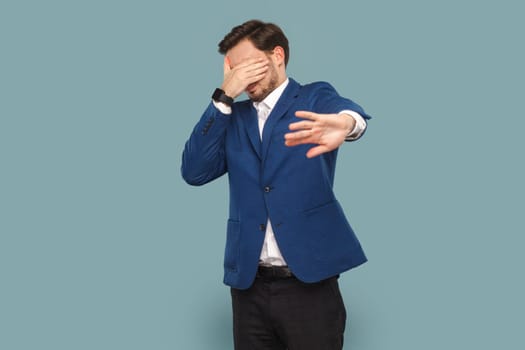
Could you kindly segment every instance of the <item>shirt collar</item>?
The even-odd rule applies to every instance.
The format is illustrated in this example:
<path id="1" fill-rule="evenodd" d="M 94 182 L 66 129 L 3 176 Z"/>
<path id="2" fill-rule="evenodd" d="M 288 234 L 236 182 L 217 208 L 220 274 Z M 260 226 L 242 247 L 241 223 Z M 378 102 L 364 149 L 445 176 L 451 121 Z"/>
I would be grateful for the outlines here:
<path id="1" fill-rule="evenodd" d="M 289 82 L 289 78 L 286 78 L 286 80 L 269 94 L 263 101 L 253 103 L 254 107 L 257 109 L 258 105 L 262 103 L 266 104 L 269 108 L 272 111 L 274 107 L 284 91 L 287 86 Z"/>

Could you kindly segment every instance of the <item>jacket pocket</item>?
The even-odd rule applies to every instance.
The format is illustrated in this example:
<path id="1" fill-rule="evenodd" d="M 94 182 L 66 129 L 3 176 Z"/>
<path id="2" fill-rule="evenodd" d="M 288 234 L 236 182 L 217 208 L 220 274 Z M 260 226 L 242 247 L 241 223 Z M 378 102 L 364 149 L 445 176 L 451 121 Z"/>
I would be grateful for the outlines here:
<path id="1" fill-rule="evenodd" d="M 320 213 L 322 213 L 327 210 L 332 210 L 337 209 L 337 202 L 334 200 L 331 201 L 314 207 L 303 211 L 303 213 L 306 217 L 310 217 Z"/>
<path id="2" fill-rule="evenodd" d="M 304 237 L 309 243 L 312 250 L 313 258 L 322 261 L 345 261 L 348 257 L 350 252 L 359 244 L 340 206 L 337 201 L 331 201 L 303 212 L 304 216 L 304 224 L 307 229 L 307 237 Z"/>
<path id="3" fill-rule="evenodd" d="M 230 219 L 227 223 L 227 233 L 225 250 L 224 259 L 224 268 L 231 271 L 237 271 L 237 264 L 239 256 L 240 248 L 240 222 L 235 220 Z"/>

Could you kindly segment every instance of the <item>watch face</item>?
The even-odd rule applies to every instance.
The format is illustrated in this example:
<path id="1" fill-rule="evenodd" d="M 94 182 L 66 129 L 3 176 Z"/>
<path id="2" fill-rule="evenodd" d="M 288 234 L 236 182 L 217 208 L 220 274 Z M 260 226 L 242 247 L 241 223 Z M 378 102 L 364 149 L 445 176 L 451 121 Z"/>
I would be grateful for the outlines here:
<path id="1" fill-rule="evenodd" d="M 214 92 L 212 96 L 213 99 L 217 101 L 220 101 L 220 98 L 222 94 L 224 94 L 223 90 L 222 90 L 218 88 L 214 91 Z"/>
<path id="2" fill-rule="evenodd" d="M 220 102 L 224 103 L 229 106 L 233 103 L 233 99 L 227 96 L 222 89 L 217 88 L 214 92 L 212 96 L 212 99 L 218 102 Z"/>

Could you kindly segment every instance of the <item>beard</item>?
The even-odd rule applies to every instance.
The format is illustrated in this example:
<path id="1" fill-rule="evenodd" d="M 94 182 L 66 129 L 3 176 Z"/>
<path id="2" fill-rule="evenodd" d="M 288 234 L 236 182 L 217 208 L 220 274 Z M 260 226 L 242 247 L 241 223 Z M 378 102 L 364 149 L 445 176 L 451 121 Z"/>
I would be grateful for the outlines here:
<path id="1" fill-rule="evenodd" d="M 264 100 L 270 93 L 278 87 L 278 78 L 276 70 L 272 67 L 269 73 L 269 79 L 267 83 L 262 82 L 264 79 L 258 82 L 258 88 L 260 88 L 260 91 L 256 91 L 253 93 L 247 93 L 247 94 L 251 101 L 256 102 L 260 102 Z"/>

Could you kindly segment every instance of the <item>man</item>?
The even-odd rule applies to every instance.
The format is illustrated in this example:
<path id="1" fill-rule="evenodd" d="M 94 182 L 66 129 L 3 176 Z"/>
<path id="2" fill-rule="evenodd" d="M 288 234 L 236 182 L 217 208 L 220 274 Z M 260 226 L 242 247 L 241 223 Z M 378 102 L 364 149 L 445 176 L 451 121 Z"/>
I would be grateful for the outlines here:
<path id="1" fill-rule="evenodd" d="M 228 172 L 230 192 L 230 206 L 224 264 L 224 283 L 231 286 L 235 350 L 275 349 L 326 350 L 342 348 L 346 314 L 337 281 L 339 274 L 365 262 L 366 258 L 332 191 L 338 147 L 344 142 L 359 138 L 365 130 L 368 116 L 359 105 L 339 95 L 329 84 L 320 82 L 302 86 L 286 75 L 289 52 L 288 41 L 281 29 L 274 24 L 251 20 L 232 29 L 219 44 L 219 52 L 224 54 L 224 79 L 221 87 L 213 93 L 212 100 L 194 129 L 185 146 L 182 162 L 182 176 L 190 185 L 204 185 Z M 233 103 L 244 92 L 250 100 Z"/>

